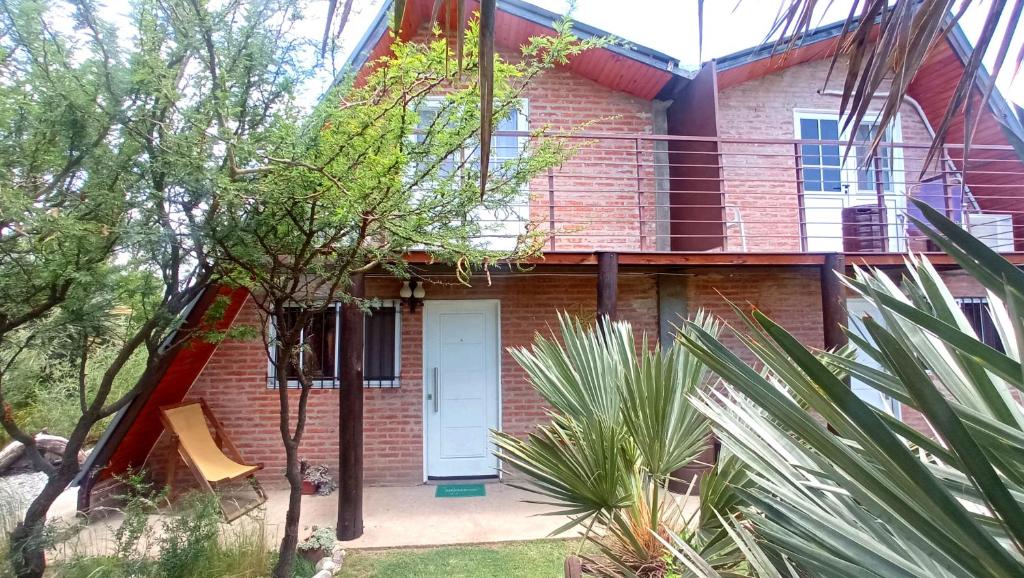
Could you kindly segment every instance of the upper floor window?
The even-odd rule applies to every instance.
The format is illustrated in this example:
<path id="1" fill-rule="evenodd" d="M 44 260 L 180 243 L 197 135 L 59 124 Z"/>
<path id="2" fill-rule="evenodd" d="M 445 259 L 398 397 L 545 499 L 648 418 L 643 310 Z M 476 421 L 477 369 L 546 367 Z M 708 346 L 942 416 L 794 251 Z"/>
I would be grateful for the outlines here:
<path id="1" fill-rule="evenodd" d="M 489 162 L 489 173 L 500 178 L 507 161 L 513 161 L 521 156 L 527 139 L 513 134 L 494 134 L 491 140 L 491 150 Z M 448 123 L 452 121 L 438 115 L 445 115 L 444 102 L 441 97 L 424 99 L 416 108 L 418 120 L 417 129 L 412 138 L 418 144 L 422 144 L 439 132 L 438 123 Z M 451 176 L 460 168 L 477 168 L 479 164 L 479 144 L 468 144 L 461 147 L 439 161 L 435 161 L 437 165 L 438 177 L 445 178 Z M 523 99 L 520 103 L 520 110 L 513 109 L 493 127 L 496 133 L 525 132 L 528 128 L 526 113 L 527 101 Z M 419 172 L 430 171 L 429 159 L 419 160 L 415 168 Z"/>
<path id="2" fill-rule="evenodd" d="M 334 304 L 311 316 L 300 334 L 301 346 L 296 360 L 283 364 L 288 378 L 288 387 L 299 387 L 297 377 L 300 366 L 312 380 L 314 388 L 336 388 L 340 385 L 341 373 L 340 343 L 344 336 L 340 312 L 340 304 Z M 364 316 L 364 387 L 398 387 L 400 383 L 400 308 L 397 301 L 385 301 Z M 269 369 L 268 384 L 272 389 L 277 387 L 275 368 L 279 367 L 277 361 L 283 359 L 283 352 L 275 346 Z"/>
<path id="3" fill-rule="evenodd" d="M 879 124 L 864 121 L 857 128 L 855 141 L 860 144 L 856 145 L 856 166 L 858 187 L 862 190 L 873 190 L 879 187 L 885 192 L 892 192 L 893 186 L 894 148 L 891 144 L 893 131 L 890 126 L 885 129 L 880 140 L 880 145 L 873 156 L 867 154 L 871 144 L 878 133 Z"/>
<path id="4" fill-rule="evenodd" d="M 482 246 L 496 250 L 509 250 L 515 247 L 518 238 L 526 232 L 529 221 L 529 193 L 524 186 L 521 191 L 506 203 L 485 203 L 477 208 L 467 217 L 476 221 L 480 227 L 480 233 L 476 240 Z M 521 169 L 515 165 L 525 151 L 528 141 L 527 137 L 512 133 L 523 133 L 528 130 L 527 113 L 528 102 L 524 99 L 519 103 L 519 109 L 513 109 L 493 127 L 497 134 L 492 136 L 488 168 L 490 184 L 507 182 Z M 468 143 L 439 160 L 429 152 L 439 155 L 438 151 L 420 151 L 421 156 L 412 168 L 419 176 L 436 170 L 433 176 L 441 181 L 466 178 L 468 173 L 474 173 L 479 167 L 479 143 Z M 445 101 L 439 97 L 425 99 L 417 105 L 418 126 L 413 138 L 417 144 L 425 144 L 430 135 L 438 133 L 438 123 L 452 122 L 443 116 L 451 113 L 445 110 Z M 476 185 L 475 174 L 471 184 Z"/>
<path id="5" fill-rule="evenodd" d="M 802 144 L 801 149 L 801 165 L 803 169 L 803 186 L 805 191 L 822 192 L 840 192 L 842 188 L 842 159 L 839 144 Z M 818 115 L 804 115 L 799 120 L 799 139 L 804 140 L 827 141 L 839 141 L 839 119 Z"/>

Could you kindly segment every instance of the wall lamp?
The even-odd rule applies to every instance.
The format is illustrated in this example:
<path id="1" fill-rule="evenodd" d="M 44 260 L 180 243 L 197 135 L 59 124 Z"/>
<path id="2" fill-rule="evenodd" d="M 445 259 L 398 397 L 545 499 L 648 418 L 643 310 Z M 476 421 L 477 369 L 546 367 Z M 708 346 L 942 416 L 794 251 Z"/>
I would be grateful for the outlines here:
<path id="1" fill-rule="evenodd" d="M 400 298 L 408 305 L 410 313 L 415 312 L 417 305 L 420 304 L 425 296 L 425 290 L 420 282 L 415 279 L 404 281 L 400 291 Z"/>

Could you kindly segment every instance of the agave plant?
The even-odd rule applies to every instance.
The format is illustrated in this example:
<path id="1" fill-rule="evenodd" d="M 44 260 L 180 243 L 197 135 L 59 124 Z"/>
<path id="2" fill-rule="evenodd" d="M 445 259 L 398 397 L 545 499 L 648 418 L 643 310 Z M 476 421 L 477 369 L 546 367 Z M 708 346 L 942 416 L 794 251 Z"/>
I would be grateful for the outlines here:
<path id="1" fill-rule="evenodd" d="M 582 524 L 586 538 L 595 542 L 604 556 L 589 560 L 589 571 L 596 574 L 662 576 L 673 570 L 667 543 L 678 538 L 702 552 L 720 568 L 743 563 L 730 541 L 717 536 L 723 532 L 720 521 L 683 507 L 690 501 L 666 490 L 674 472 L 694 461 L 708 444 L 709 423 L 688 400 L 709 377 L 704 365 L 676 342 L 659 349 L 644 336 L 636 339 L 629 324 L 605 320 L 598 326 L 586 326 L 566 315 L 559 315 L 561 341 L 539 335 L 531 348 L 514 348 L 509 351 L 526 372 L 532 384 L 550 406 L 550 421 L 523 439 L 500 432 L 492 432 L 504 466 L 516 470 L 512 478 L 526 476 L 530 482 L 519 486 L 544 496 L 542 503 L 553 505 L 572 519 L 556 533 Z M 727 504 L 732 497 L 725 485 L 742 477 L 732 471 L 705 478 L 701 499 L 708 504 Z M 709 316 L 698 315 L 693 322 L 707 335 L 718 335 L 719 323 Z"/>
<path id="2" fill-rule="evenodd" d="M 881 576 L 885 577 L 1024 576 L 1024 409 L 1019 400 L 1024 381 L 1020 357 L 1024 273 L 929 207 L 918 204 L 929 223 L 918 223 L 923 231 L 987 289 L 992 316 L 1007 351 L 1002 353 L 980 341 L 933 266 L 923 257 L 909 256 L 899 285 L 879 270 L 857 270 L 847 286 L 875 306 L 879 314 L 863 319 L 865 335 L 850 332 L 851 341 L 875 362 L 869 365 L 843 355 L 814 353 L 759 311 L 746 318 L 740 338 L 766 369 L 754 370 L 697 323 L 690 323 L 679 341 L 724 380 L 722 388 L 694 393 L 694 402 L 711 420 L 724 445 L 746 465 L 753 486 L 738 489 L 744 524 L 729 524 L 751 561 L 769 563 L 758 567 L 761 575 L 785 575 L 795 566 L 807 576 Z M 922 413 L 932 431 L 918 432 L 889 413 L 859 400 L 844 379 L 847 375 Z"/>

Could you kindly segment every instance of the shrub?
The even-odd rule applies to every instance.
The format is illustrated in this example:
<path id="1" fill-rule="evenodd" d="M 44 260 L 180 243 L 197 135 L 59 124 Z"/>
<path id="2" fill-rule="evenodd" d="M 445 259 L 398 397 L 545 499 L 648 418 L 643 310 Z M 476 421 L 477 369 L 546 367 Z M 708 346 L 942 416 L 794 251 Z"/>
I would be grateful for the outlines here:
<path id="1" fill-rule="evenodd" d="M 123 478 L 130 490 L 124 495 L 123 520 L 114 533 L 114 549 L 111 555 L 79 554 L 54 567 L 55 575 L 64 578 L 112 578 L 128 576 L 139 578 L 256 578 L 268 575 L 273 563 L 272 549 L 266 538 L 264 517 L 259 510 L 229 525 L 223 525 L 217 496 L 196 493 L 185 496 L 174 514 L 159 523 L 159 531 L 153 532 L 150 516 L 157 511 L 157 503 L 165 498 L 164 493 L 154 491 L 143 473 L 134 472 Z M 154 534 L 159 536 L 152 544 L 148 537 Z M 0 578 L 8 575 L 0 571 Z M 65 548 L 73 550 L 74 544 Z"/>
<path id="2" fill-rule="evenodd" d="M 220 507 L 216 496 L 205 494 L 191 494 L 185 498 L 185 510 L 163 524 L 163 534 L 160 540 L 159 553 L 157 563 L 157 575 L 163 578 L 189 578 L 201 574 L 207 562 L 215 556 L 218 545 L 217 541 L 220 517 Z"/>
<path id="3" fill-rule="evenodd" d="M 331 527 L 315 527 L 311 536 L 298 545 L 298 549 L 306 552 L 319 550 L 327 552 L 332 551 L 336 543 L 335 530 Z"/>

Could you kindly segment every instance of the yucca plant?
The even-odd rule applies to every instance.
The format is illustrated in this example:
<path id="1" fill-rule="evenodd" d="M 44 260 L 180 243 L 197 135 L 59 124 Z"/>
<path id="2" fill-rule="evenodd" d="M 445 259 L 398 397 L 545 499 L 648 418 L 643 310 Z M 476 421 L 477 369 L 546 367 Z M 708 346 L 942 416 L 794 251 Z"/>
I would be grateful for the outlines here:
<path id="1" fill-rule="evenodd" d="M 1024 381 L 1020 357 L 1024 273 L 931 208 L 918 204 L 928 221 L 917 225 L 987 289 L 992 316 L 1006 350 L 1005 354 L 981 342 L 934 267 L 923 257 L 909 256 L 899 285 L 879 270 L 857 270 L 846 284 L 877 307 L 877 316 L 863 319 L 865 334 L 850 333 L 851 339 L 880 369 L 842 355 L 814 353 L 758 310 L 745 317 L 740 339 L 766 369 L 754 370 L 697 323 L 689 323 L 680 342 L 724 380 L 721 388 L 695 393 L 694 401 L 711 420 L 724 445 L 746 465 L 753 487 L 737 489 L 745 525 L 734 526 L 749 532 L 738 537 L 754 556 L 772 555 L 772 563 L 761 574 L 782 573 L 790 562 L 807 576 L 945 577 L 950 576 L 1024 576 L 1024 408 L 1018 400 Z M 844 379 L 846 374 L 923 413 L 932 431 L 918 432 L 887 412 L 859 400 Z"/>
<path id="2" fill-rule="evenodd" d="M 530 481 L 519 486 L 545 497 L 543 502 L 572 517 L 557 533 L 582 524 L 585 538 L 594 542 L 604 556 L 589 559 L 589 572 L 602 575 L 663 576 L 675 570 L 667 543 L 678 538 L 707 553 L 719 568 L 741 563 L 729 541 L 714 537 L 723 530 L 717 519 L 701 528 L 697 522 L 705 518 L 682 509 L 687 500 L 666 490 L 673 472 L 694 461 L 708 445 L 709 423 L 688 400 L 709 378 L 704 364 L 677 343 L 659 349 L 644 335 L 637 339 L 628 323 L 604 321 L 600 325 L 586 326 L 564 314 L 559 316 L 560 340 L 539 335 L 531 348 L 510 348 L 511 355 L 524 368 L 531 383 L 550 406 L 550 421 L 523 439 L 498 431 L 492 434 L 505 468 L 514 469 L 513 479 L 525 476 Z M 708 491 L 708 504 L 727 503 L 731 498 L 727 487 L 710 476 L 701 491 Z M 719 323 L 709 316 L 699 315 L 692 321 L 707 335 L 718 335 Z M 739 475 L 733 471 L 716 479 L 735 482 Z"/>

